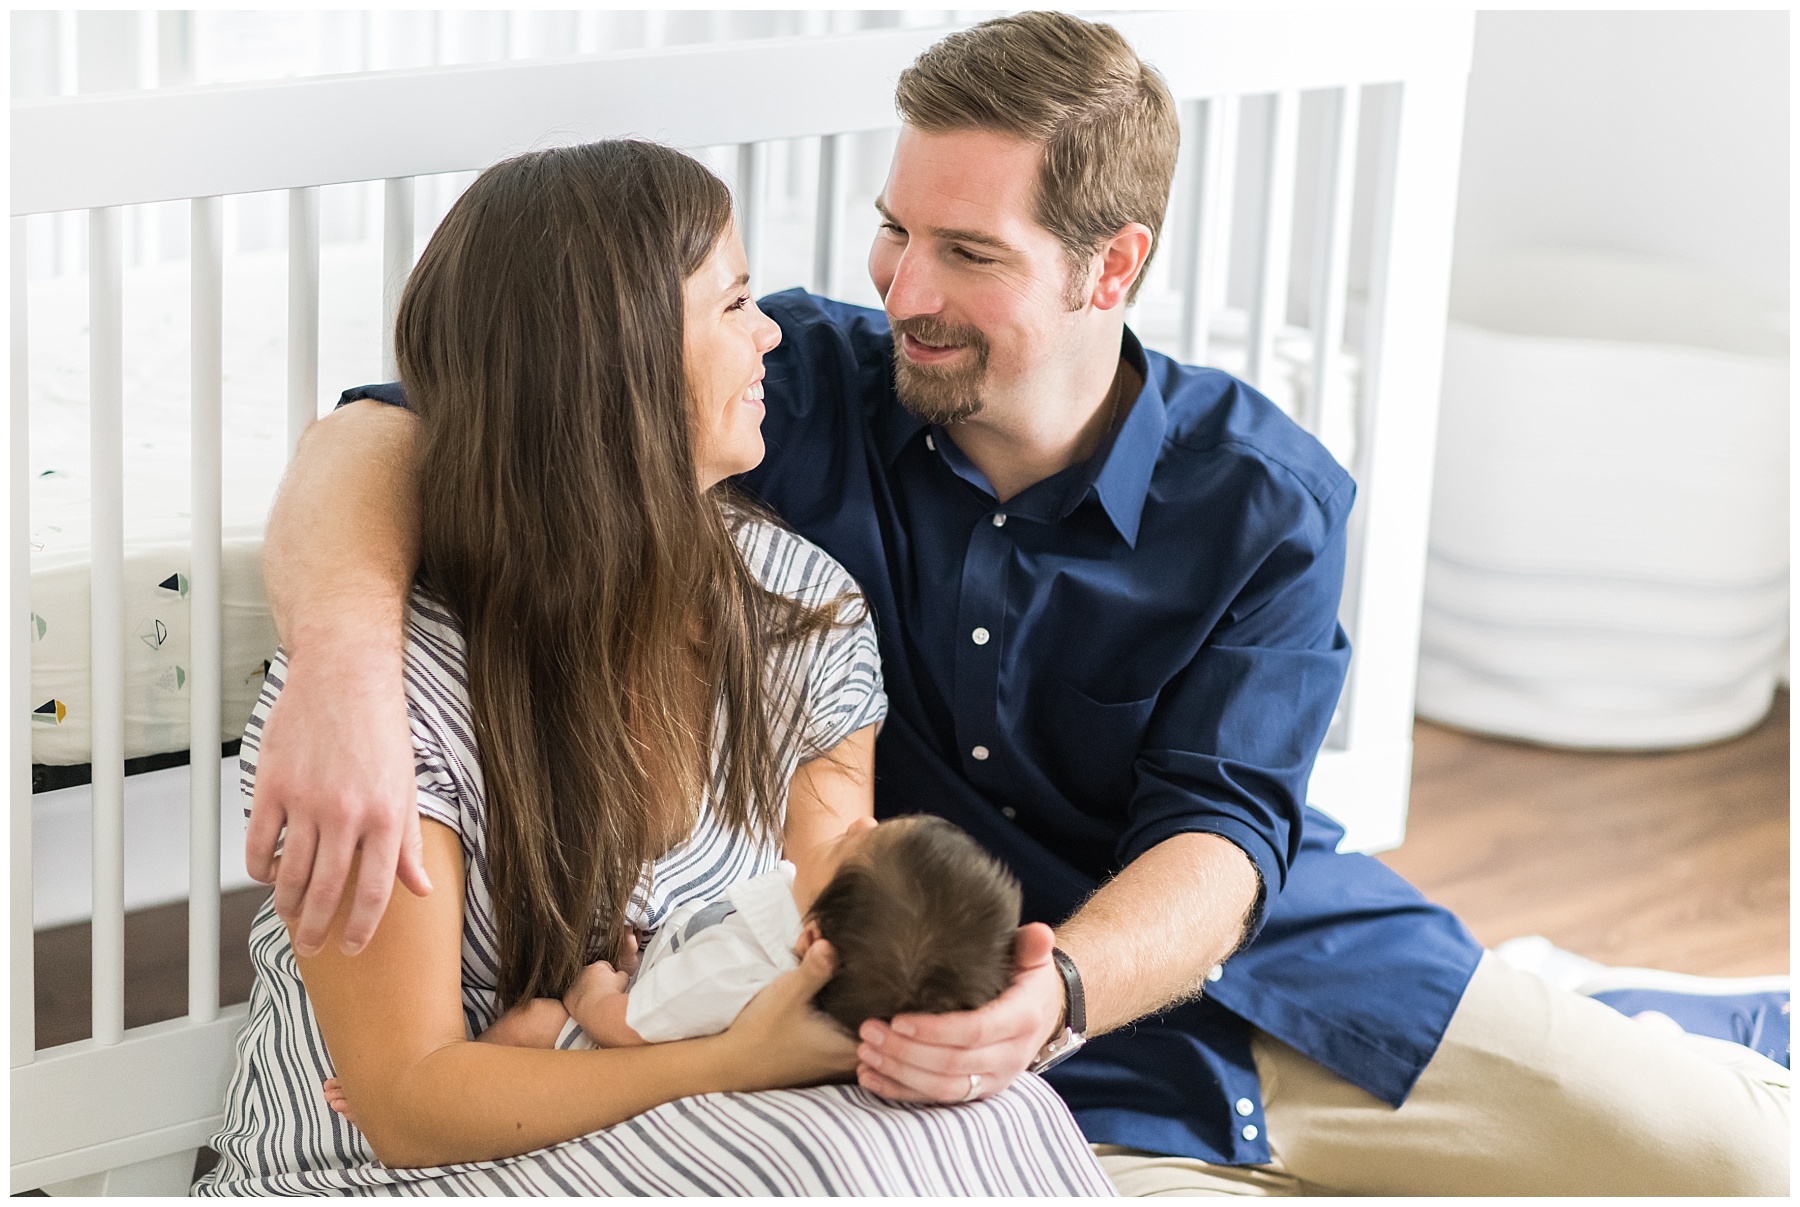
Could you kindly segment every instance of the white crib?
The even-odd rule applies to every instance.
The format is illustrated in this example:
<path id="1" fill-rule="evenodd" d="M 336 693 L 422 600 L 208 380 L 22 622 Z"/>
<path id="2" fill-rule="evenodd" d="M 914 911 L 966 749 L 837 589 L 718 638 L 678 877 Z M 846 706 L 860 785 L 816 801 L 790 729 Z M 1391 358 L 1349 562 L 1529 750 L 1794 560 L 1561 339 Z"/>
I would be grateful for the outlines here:
<path id="1" fill-rule="evenodd" d="M 221 730 L 221 197 L 285 189 L 289 204 L 287 429 L 290 448 L 319 406 L 319 188 L 349 181 L 385 181 L 384 330 L 415 254 L 415 178 L 475 170 L 515 150 L 627 133 L 711 152 L 734 180 L 754 272 L 775 222 L 809 226 L 813 288 L 840 286 L 852 136 L 893 128 L 892 84 L 900 69 L 947 30 L 939 28 L 840 34 L 336 77 L 15 102 L 13 111 L 12 704 L 12 1191 L 183 1194 L 197 1147 L 216 1129 L 242 1007 L 218 1007 L 219 764 L 196 758 L 191 780 L 188 1016 L 128 1031 L 123 1026 L 124 686 L 120 206 L 188 199 L 192 223 L 190 733 Z M 1411 759 L 1412 696 L 1457 164 L 1471 22 L 1465 15 L 1240 12 L 1107 15 L 1165 75 L 1182 105 L 1185 146 L 1164 250 L 1131 320 L 1148 343 L 1190 361 L 1221 364 L 1263 388 L 1322 438 L 1359 481 L 1342 618 L 1356 648 L 1350 678 L 1310 789 L 1311 801 L 1344 821 L 1355 849 L 1392 847 L 1402 838 Z M 25 215 L 88 212 L 91 466 L 92 1039 L 34 1052 L 27 307 L 23 262 Z M 818 158 L 800 218 L 771 201 L 770 145 Z"/>

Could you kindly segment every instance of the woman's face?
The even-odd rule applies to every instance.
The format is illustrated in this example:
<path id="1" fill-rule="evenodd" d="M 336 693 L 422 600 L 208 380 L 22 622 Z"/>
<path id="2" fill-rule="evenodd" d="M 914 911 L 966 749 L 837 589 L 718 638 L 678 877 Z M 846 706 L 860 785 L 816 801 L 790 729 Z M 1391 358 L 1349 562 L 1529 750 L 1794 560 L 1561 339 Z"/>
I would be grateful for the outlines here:
<path id="1" fill-rule="evenodd" d="M 762 356 L 781 342 L 779 327 L 758 309 L 750 293 L 746 254 L 734 224 L 728 227 L 704 263 L 685 283 L 685 362 L 693 408 L 694 453 L 700 487 L 704 491 L 724 479 L 757 466 L 765 455 L 760 427 L 764 415 Z"/>

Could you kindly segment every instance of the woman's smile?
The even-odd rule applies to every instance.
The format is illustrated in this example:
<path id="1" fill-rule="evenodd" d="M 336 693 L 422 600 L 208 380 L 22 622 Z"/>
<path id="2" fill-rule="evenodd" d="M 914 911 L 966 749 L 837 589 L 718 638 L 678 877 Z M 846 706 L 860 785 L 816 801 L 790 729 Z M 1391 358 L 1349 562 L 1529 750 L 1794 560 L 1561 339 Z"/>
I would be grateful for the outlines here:
<path id="1" fill-rule="evenodd" d="M 703 264 L 685 283 L 684 347 L 693 411 L 694 456 L 702 489 L 757 466 L 765 451 L 759 427 L 765 414 L 763 356 L 781 341 L 780 328 L 758 309 L 750 293 L 746 257 L 739 234 L 729 225 Z"/>

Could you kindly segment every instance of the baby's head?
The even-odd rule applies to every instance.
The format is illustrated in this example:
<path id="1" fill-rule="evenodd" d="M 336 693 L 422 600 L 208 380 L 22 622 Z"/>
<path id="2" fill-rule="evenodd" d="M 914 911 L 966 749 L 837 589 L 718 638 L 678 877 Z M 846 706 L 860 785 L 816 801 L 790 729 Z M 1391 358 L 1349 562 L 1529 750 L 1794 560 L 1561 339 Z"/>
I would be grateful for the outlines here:
<path id="1" fill-rule="evenodd" d="M 1020 888 L 1012 875 L 957 826 L 934 816 L 907 816 L 845 835 L 836 872 L 805 910 L 808 925 L 833 946 L 837 971 L 816 997 L 818 1007 L 855 1033 L 864 1019 L 886 1019 L 900 1013 L 943 1013 L 977 1008 L 1001 994 L 1013 973 L 1013 944 L 1020 917 Z"/>

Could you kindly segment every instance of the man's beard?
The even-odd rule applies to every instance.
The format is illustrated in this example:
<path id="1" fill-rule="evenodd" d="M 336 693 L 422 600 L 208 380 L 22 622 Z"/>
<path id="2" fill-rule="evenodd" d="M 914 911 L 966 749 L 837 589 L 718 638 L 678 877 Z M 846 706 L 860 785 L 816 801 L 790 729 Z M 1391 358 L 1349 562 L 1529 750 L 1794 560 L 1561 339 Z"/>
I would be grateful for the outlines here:
<path id="1" fill-rule="evenodd" d="M 975 328 L 948 324 L 925 316 L 891 322 L 895 343 L 894 358 L 897 394 L 904 408 L 919 418 L 945 427 L 977 415 L 984 404 L 979 391 L 988 366 L 989 344 L 985 336 Z M 910 335 L 921 342 L 935 346 L 960 345 L 973 354 L 956 366 L 923 366 L 909 359 L 899 346 L 902 335 Z"/>

